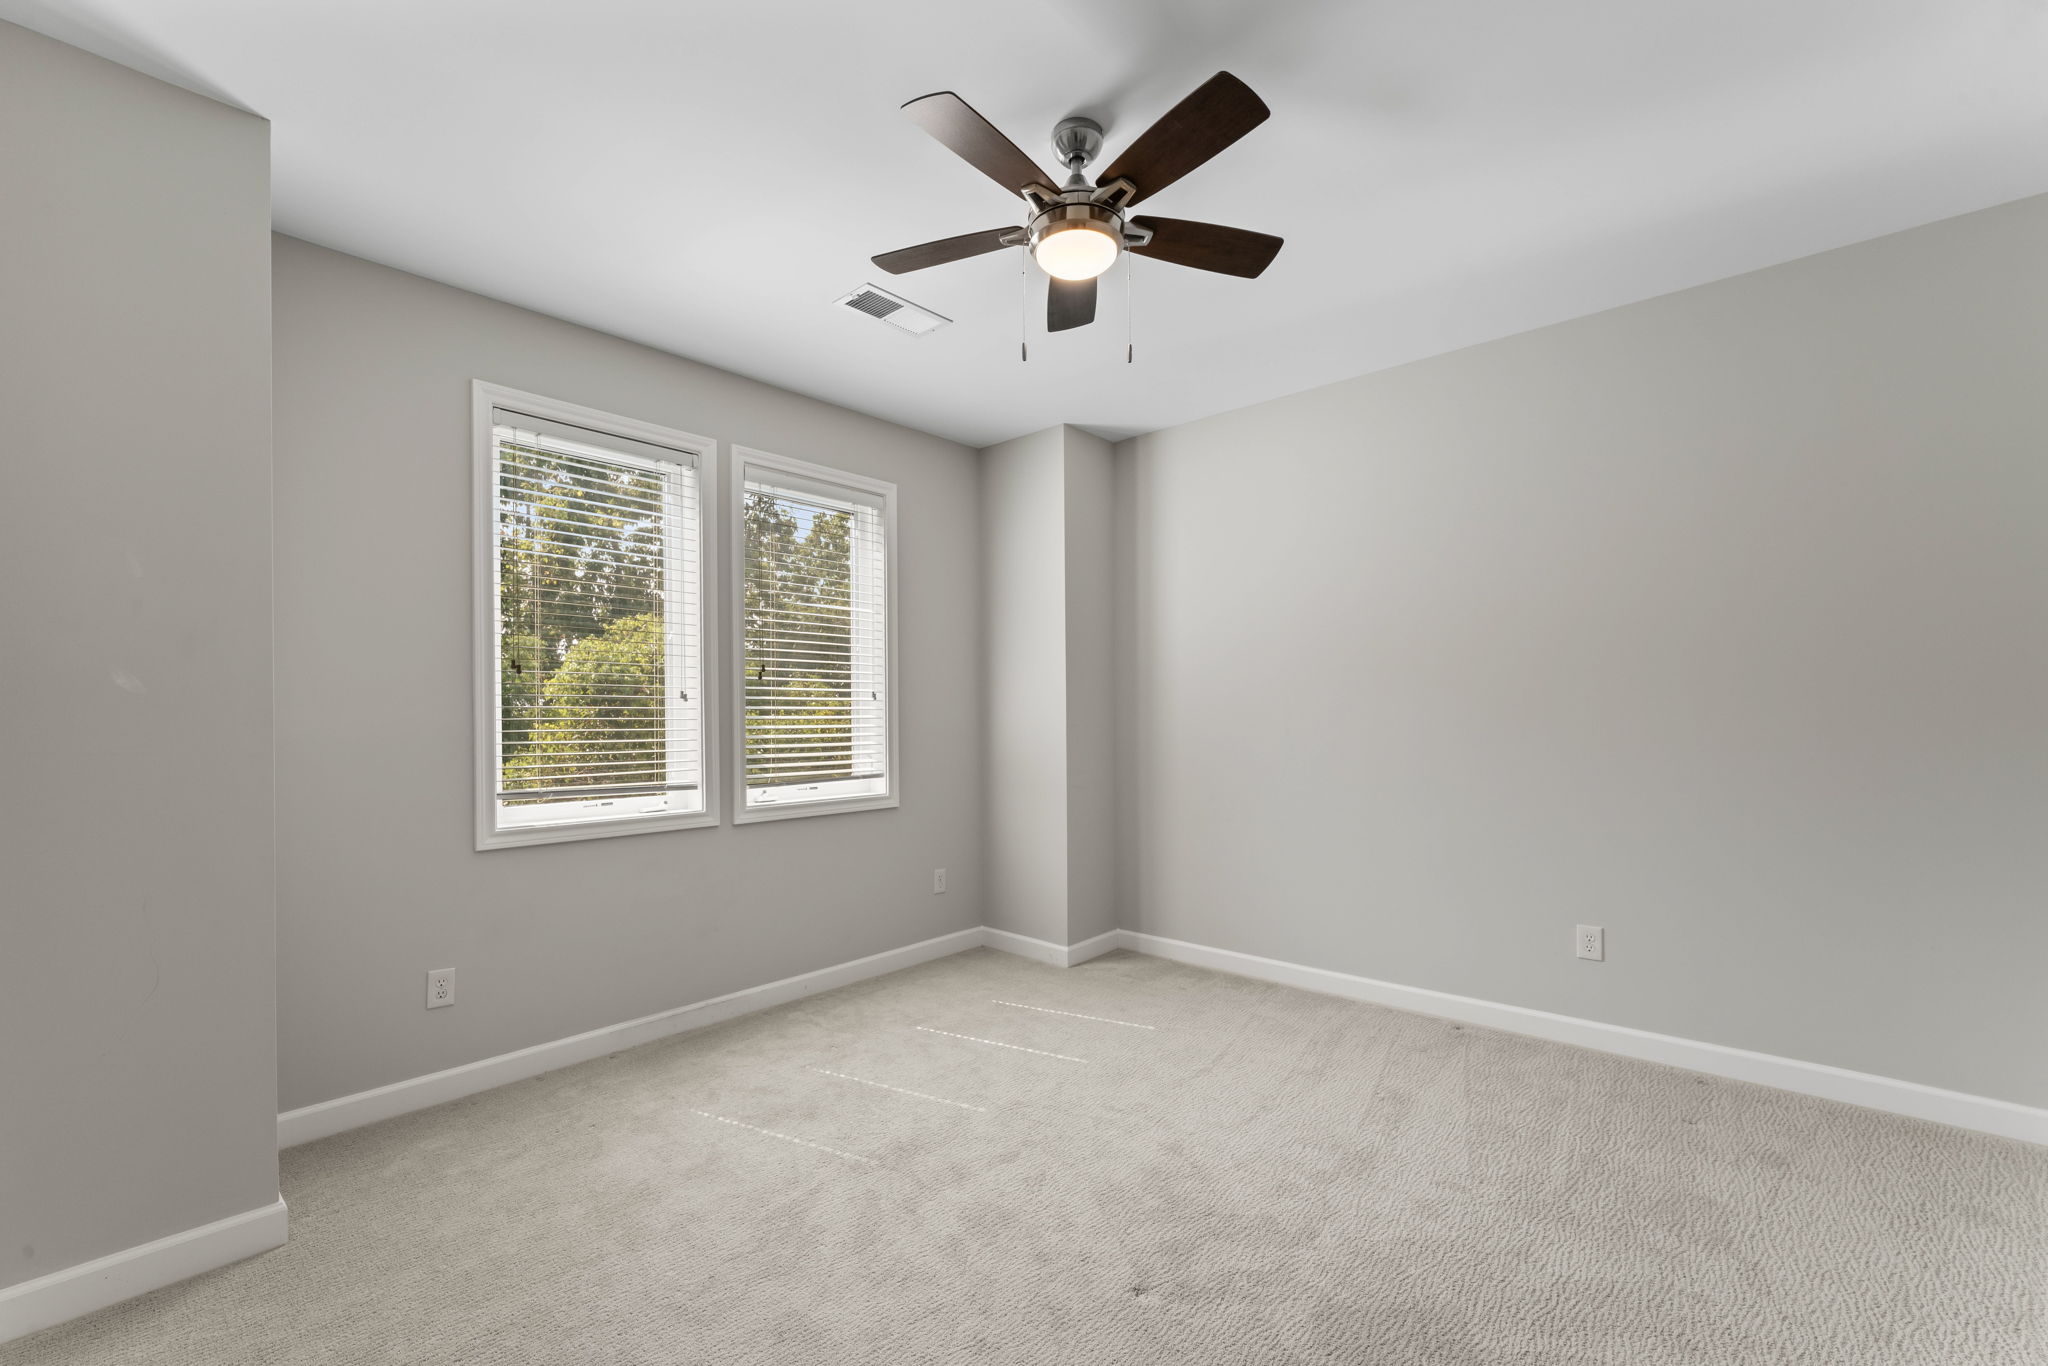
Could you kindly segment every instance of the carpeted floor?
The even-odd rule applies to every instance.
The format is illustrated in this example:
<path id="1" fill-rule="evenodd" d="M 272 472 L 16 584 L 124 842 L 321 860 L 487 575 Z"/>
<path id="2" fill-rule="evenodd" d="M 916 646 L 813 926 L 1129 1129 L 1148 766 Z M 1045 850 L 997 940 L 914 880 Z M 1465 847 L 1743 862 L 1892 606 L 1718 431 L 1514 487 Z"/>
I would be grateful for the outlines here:
<path id="1" fill-rule="evenodd" d="M 1118 953 L 1068 971 L 982 949 L 286 1152 L 288 1247 L 0 1349 L 4 1362 L 238 1366 L 248 1363 L 714 1363 L 721 1366 L 1157 1363 L 1533 1364 L 1826 1363 L 1830 1366 L 2000 1366 L 2048 1363 L 2048 1149 Z"/>

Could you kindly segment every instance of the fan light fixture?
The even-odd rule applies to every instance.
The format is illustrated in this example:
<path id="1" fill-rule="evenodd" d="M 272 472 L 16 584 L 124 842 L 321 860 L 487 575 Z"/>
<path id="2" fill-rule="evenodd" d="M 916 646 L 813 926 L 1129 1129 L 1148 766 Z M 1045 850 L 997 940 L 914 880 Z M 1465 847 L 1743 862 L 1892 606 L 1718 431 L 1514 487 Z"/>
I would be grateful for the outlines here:
<path id="1" fill-rule="evenodd" d="M 1068 281 L 1087 281 L 1100 276 L 1114 264 L 1122 250 L 1122 243 L 1112 231 L 1093 222 L 1083 220 L 1057 224 L 1040 236 L 1033 247 L 1034 260 L 1049 276 Z"/>

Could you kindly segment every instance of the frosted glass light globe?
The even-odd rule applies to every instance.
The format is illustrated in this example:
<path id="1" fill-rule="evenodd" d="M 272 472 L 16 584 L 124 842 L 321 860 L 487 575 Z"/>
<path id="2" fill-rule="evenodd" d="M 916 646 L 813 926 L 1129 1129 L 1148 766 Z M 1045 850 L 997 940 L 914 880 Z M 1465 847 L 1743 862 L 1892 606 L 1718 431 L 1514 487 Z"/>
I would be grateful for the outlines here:
<path id="1" fill-rule="evenodd" d="M 1046 273 L 1061 280 L 1082 281 L 1098 277 L 1114 264 L 1121 250 L 1121 242 L 1107 230 L 1089 223 L 1077 223 L 1046 233 L 1033 248 L 1034 259 Z"/>

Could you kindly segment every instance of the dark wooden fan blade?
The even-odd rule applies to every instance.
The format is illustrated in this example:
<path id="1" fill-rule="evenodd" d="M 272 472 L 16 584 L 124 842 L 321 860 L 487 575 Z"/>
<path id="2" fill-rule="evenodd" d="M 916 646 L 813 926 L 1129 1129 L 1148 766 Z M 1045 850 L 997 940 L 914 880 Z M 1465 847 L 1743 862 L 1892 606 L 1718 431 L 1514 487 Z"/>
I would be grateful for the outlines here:
<path id="1" fill-rule="evenodd" d="M 1097 280 L 1070 281 L 1049 277 L 1047 327 L 1049 332 L 1064 331 L 1091 323 L 1095 319 L 1097 296 Z"/>
<path id="2" fill-rule="evenodd" d="M 1048 183 L 1047 174 L 1004 135 L 955 93 L 946 90 L 907 102 L 902 109 L 930 135 L 1010 192 L 1020 194 L 1027 185 Z"/>
<path id="3" fill-rule="evenodd" d="M 1154 235 L 1148 244 L 1128 248 L 1134 253 L 1198 269 L 1254 279 L 1271 263 L 1284 243 L 1282 238 L 1252 231 L 1195 221 L 1137 216 L 1131 220 L 1132 226 L 1151 230 Z"/>
<path id="4" fill-rule="evenodd" d="M 1002 227 L 933 241 L 871 257 L 872 263 L 891 274 L 901 274 L 1002 249 L 1004 245 L 1001 239 L 1018 231 L 1015 227 Z"/>
<path id="5" fill-rule="evenodd" d="M 1229 72 L 1219 72 L 1156 121 L 1098 177 L 1097 184 L 1106 185 L 1119 178 L 1128 178 L 1137 188 L 1129 203 L 1153 195 L 1209 160 L 1267 119 L 1271 111 L 1251 89 Z"/>

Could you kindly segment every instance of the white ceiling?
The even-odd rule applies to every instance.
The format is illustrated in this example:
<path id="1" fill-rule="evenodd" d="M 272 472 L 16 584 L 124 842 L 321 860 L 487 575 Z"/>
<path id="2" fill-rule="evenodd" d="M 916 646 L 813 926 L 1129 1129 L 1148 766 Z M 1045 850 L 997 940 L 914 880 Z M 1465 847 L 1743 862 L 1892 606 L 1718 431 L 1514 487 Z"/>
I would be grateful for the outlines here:
<path id="1" fill-rule="evenodd" d="M 272 120 L 279 230 L 979 446 L 1065 421 L 1117 436 L 1145 431 L 2048 189 L 2048 7 L 2039 0 L 1031 0 L 1001 5 L 935 0 L 0 0 L 1 16 L 262 113 Z M 1108 125 L 1107 157 L 1216 69 L 1235 71 L 1272 106 L 1272 120 L 1156 200 L 1147 211 L 1280 233 L 1288 246 L 1257 282 L 1137 261 L 1134 365 L 1126 365 L 1123 266 L 1106 281 L 1096 326 L 1047 337 L 1041 295 L 1031 301 L 1031 361 L 1018 361 L 1021 280 L 1015 251 L 888 278 L 867 262 L 881 250 L 1016 221 L 1016 202 L 897 113 L 905 99 L 955 89 L 1037 158 L 1057 118 L 1087 112 Z M 914 339 L 829 302 L 871 280 L 958 321 Z"/>

